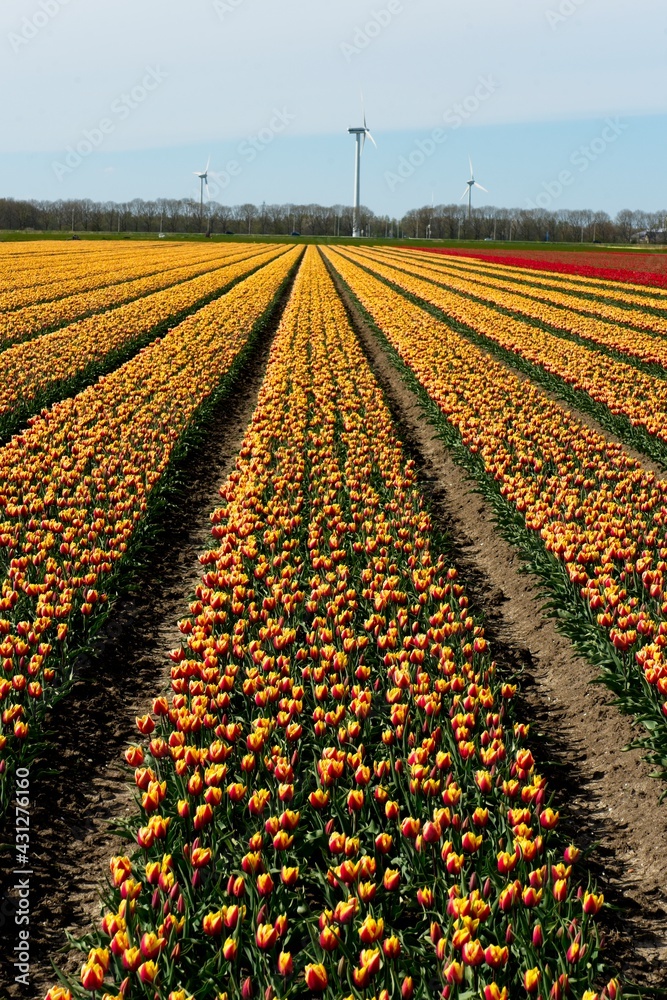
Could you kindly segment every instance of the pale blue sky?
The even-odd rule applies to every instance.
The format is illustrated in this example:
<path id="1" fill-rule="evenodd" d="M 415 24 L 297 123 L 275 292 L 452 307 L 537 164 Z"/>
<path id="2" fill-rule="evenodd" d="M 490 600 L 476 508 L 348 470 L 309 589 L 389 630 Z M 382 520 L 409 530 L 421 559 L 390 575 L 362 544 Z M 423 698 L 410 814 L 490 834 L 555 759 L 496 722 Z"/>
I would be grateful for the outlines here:
<path id="1" fill-rule="evenodd" d="M 457 201 L 465 186 L 470 152 L 479 181 L 490 191 L 477 202 L 503 206 L 605 209 L 613 213 L 624 207 L 656 210 L 667 206 L 664 188 L 667 7 L 653 0 L 340 0 L 3 0 L 0 16 L 0 83 L 5 99 L 0 144 L 0 195 L 19 197 L 109 199 L 197 196 L 195 170 L 203 168 L 210 152 L 220 201 L 351 203 L 354 142 L 346 127 L 360 124 L 360 88 L 378 148 L 365 146 L 361 200 L 376 212 L 399 216 L 410 206 Z"/>

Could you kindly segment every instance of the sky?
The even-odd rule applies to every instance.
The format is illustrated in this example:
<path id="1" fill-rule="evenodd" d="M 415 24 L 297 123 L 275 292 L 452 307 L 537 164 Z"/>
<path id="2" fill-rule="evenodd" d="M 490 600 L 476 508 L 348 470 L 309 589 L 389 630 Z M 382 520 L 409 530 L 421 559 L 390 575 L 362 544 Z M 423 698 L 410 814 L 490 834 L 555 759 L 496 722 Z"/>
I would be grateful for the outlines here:
<path id="1" fill-rule="evenodd" d="M 667 5 L 661 0 L 306 0 L 4 0 L 0 9 L 0 81 L 3 121 L 0 130 L 0 196 L 51 200 L 73 198 L 116 200 L 199 197 L 199 183 L 194 173 L 210 163 L 210 197 L 220 202 L 352 204 L 355 141 L 346 128 L 363 124 L 362 103 L 377 148 L 367 141 L 362 158 L 362 202 L 378 214 L 399 217 L 412 207 L 457 202 L 466 187 L 471 156 L 477 180 L 489 191 L 475 190 L 475 203 L 504 207 L 587 208 L 615 213 L 622 209 L 667 210 L 664 163 L 667 150 Z"/>

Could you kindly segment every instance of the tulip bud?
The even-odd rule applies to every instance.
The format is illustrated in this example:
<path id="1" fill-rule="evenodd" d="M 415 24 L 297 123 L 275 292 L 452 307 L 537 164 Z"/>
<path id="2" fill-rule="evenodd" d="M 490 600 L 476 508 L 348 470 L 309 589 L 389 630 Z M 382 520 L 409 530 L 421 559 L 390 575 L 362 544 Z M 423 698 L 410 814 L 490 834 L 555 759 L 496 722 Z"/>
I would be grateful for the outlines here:
<path id="1" fill-rule="evenodd" d="M 539 987 L 539 982 L 541 975 L 539 968 L 533 968 L 526 971 L 523 978 L 524 987 L 529 994 L 536 993 Z"/>

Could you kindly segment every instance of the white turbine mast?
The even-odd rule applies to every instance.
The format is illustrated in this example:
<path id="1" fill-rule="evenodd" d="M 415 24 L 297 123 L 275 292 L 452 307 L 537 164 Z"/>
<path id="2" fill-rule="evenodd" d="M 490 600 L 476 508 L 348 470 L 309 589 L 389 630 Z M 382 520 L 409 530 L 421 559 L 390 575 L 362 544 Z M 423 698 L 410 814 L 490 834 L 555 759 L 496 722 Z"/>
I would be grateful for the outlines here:
<path id="1" fill-rule="evenodd" d="M 469 156 L 470 174 L 470 178 L 467 182 L 467 186 L 460 200 L 463 200 L 467 195 L 468 199 L 468 220 L 471 220 L 472 206 L 472 189 L 475 187 L 487 193 L 489 193 L 487 189 L 475 181 L 472 161 Z"/>
<path id="2" fill-rule="evenodd" d="M 210 154 L 204 171 L 195 171 L 194 175 L 200 179 L 200 232 L 203 224 L 203 208 L 204 186 L 206 190 L 207 199 L 209 197 L 208 178 L 208 173 L 211 159 Z"/>
<path id="3" fill-rule="evenodd" d="M 353 214 L 353 237 L 358 237 L 361 235 L 360 224 L 360 181 L 361 155 L 365 145 L 366 135 L 377 149 L 377 145 L 367 125 L 363 97 L 363 93 L 361 98 L 363 122 L 363 126 L 349 128 L 347 133 L 355 135 L 355 170 L 354 191 Z"/>

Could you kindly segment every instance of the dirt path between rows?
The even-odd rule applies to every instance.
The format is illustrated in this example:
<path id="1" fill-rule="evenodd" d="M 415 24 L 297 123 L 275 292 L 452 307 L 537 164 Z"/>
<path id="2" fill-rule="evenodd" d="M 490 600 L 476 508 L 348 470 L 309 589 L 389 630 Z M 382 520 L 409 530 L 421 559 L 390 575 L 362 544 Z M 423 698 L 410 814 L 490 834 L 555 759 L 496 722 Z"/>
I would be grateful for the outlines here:
<path id="1" fill-rule="evenodd" d="M 410 452 L 416 462 L 434 519 L 452 541 L 452 554 L 473 602 L 485 617 L 487 634 L 499 662 L 522 673 L 522 715 L 532 723 L 534 749 L 541 771 L 548 776 L 566 831 L 581 847 L 592 848 L 590 867 L 611 906 L 603 920 L 606 959 L 628 980 L 646 988 L 667 987 L 667 804 L 658 804 L 664 785 L 649 776 L 650 769 L 638 751 L 621 751 L 637 734 L 628 718 L 619 714 L 605 688 L 592 683 L 598 675 L 593 666 L 575 654 L 569 641 L 557 632 L 553 621 L 544 617 L 538 581 L 522 570 L 519 554 L 498 534 L 491 509 L 466 473 L 457 465 L 427 419 L 415 393 L 404 382 L 334 272 L 336 284 Z"/>
<path id="2" fill-rule="evenodd" d="M 99 641 L 97 654 L 80 664 L 73 690 L 51 713 L 48 723 L 54 734 L 47 763 L 50 773 L 35 767 L 31 776 L 30 859 L 34 875 L 30 881 L 30 987 L 15 984 L 11 953 L 17 939 L 11 878 L 0 880 L 0 998 L 39 1000 L 57 980 L 50 965 L 52 958 L 61 968 L 76 972 L 81 962 L 80 953 L 57 954 L 66 945 L 65 928 L 78 935 L 90 931 L 101 915 L 101 887 L 106 884 L 110 856 L 125 851 L 122 840 L 109 830 L 114 820 L 134 812 L 134 788 L 122 756 L 127 745 L 137 740 L 135 717 L 151 710 L 152 699 L 167 687 L 169 675 L 168 651 L 181 641 L 176 622 L 187 613 L 191 595 L 203 572 L 197 555 L 212 545 L 209 514 L 220 502 L 219 489 L 234 465 L 236 455 L 255 407 L 277 321 L 282 311 L 281 307 L 241 372 L 230 397 L 215 410 L 205 442 L 198 446 L 182 466 L 183 487 L 165 515 L 161 537 L 139 574 L 132 594 L 118 601 Z M 3 844 L 14 839 L 11 814 L 0 837 Z M 7 858 L 1 856 L 0 867 L 6 872 Z"/>

